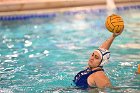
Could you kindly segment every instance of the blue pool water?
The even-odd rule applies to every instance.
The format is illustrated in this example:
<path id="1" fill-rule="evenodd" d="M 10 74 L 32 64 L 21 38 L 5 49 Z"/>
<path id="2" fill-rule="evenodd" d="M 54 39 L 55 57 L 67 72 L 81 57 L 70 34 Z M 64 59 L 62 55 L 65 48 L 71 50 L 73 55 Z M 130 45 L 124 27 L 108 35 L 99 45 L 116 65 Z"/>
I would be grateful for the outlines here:
<path id="1" fill-rule="evenodd" d="M 90 55 L 96 47 L 97 48 L 112 34 L 106 30 L 104 24 L 107 14 L 107 12 L 103 10 L 82 10 L 80 11 L 68 12 L 51 14 L 33 15 L 28 15 L 12 17 L 1 17 L 0 20 L 0 69 L 0 92 L 5 93 L 87 93 L 89 90 L 74 89 L 74 85 L 72 83 L 73 78 L 78 71 L 83 70 L 87 66 L 87 62 Z M 123 18 L 125 23 L 125 27 L 124 31 L 121 36 L 117 37 L 110 49 L 111 53 L 111 58 L 109 64 L 105 65 L 104 69 L 107 74 L 111 80 L 113 85 L 120 89 L 106 89 L 105 91 L 108 93 L 120 93 L 124 92 L 129 93 L 129 92 L 136 93 L 140 92 L 140 75 L 135 75 L 135 71 L 137 70 L 137 64 L 140 64 L 140 36 L 139 32 L 140 28 L 140 11 L 139 6 L 137 8 L 133 7 L 129 8 L 118 8 L 117 14 L 121 15 Z M 96 93 L 97 89 L 93 89 L 91 93 Z"/>

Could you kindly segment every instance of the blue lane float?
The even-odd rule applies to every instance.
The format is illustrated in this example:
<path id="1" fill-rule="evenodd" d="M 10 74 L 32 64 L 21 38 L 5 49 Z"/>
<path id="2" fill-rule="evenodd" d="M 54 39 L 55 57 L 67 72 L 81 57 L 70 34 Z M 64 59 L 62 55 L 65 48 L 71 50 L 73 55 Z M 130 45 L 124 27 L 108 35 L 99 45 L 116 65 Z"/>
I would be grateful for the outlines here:
<path id="1" fill-rule="evenodd" d="M 21 15 L 14 15 L 4 16 L 0 16 L 0 21 L 7 21 L 20 20 L 25 20 L 33 18 L 52 18 L 56 16 L 56 14 L 54 13 L 52 14 L 35 14 Z"/>

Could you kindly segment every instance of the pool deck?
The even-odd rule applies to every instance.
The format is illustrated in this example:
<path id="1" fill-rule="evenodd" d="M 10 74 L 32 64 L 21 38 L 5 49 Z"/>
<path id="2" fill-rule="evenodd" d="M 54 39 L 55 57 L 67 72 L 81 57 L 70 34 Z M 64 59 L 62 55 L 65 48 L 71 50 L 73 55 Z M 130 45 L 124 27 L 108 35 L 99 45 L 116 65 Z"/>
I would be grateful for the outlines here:
<path id="1" fill-rule="evenodd" d="M 25 14 L 34 13 L 51 12 L 58 12 L 58 11 L 60 12 L 67 11 L 80 10 L 92 8 L 93 9 L 101 8 L 105 8 L 107 7 L 107 3 L 106 1 L 108 0 L 0 0 L 0 16 L 7 15 L 12 15 Z M 140 5 L 140 0 L 114 0 L 116 6 L 121 6 L 136 5 Z"/>

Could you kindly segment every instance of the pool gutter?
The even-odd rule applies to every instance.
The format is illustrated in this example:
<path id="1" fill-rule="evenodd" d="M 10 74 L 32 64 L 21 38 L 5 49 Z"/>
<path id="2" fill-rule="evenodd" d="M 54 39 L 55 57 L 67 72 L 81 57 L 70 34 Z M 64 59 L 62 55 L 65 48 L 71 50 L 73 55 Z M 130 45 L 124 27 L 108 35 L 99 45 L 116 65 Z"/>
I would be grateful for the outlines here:
<path id="1" fill-rule="evenodd" d="M 71 10 L 77 10 L 82 9 L 93 8 L 95 9 L 100 7 L 101 9 L 102 7 L 106 8 L 106 0 L 0 0 L 0 15 L 15 15 L 20 14 L 24 13 L 22 14 L 36 13 L 45 12 L 43 11 L 48 12 L 54 12 L 58 11 L 61 12 Z M 115 1 L 115 5 L 118 6 L 136 5 L 140 5 L 140 0 L 113 0 Z"/>

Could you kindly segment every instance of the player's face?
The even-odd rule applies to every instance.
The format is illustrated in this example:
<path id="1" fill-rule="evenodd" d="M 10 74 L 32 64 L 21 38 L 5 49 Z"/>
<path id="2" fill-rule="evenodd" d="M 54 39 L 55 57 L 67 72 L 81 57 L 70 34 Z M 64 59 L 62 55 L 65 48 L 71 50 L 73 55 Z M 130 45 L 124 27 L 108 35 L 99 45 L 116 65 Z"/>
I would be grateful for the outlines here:
<path id="1" fill-rule="evenodd" d="M 90 57 L 88 63 L 89 66 L 91 67 L 95 67 L 99 66 L 100 62 L 101 62 L 101 58 L 98 52 L 96 51 L 94 51 Z"/>

